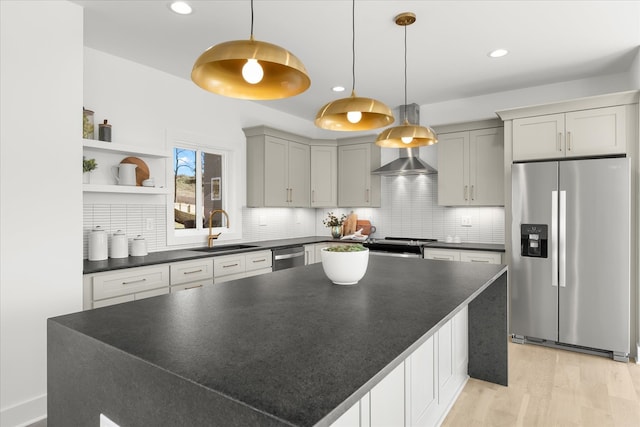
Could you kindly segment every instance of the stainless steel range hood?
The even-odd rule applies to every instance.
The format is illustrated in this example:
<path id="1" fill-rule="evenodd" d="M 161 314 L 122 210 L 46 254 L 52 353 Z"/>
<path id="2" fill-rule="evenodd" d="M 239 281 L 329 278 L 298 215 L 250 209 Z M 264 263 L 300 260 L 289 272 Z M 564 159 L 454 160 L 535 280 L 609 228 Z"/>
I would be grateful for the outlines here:
<path id="1" fill-rule="evenodd" d="M 400 157 L 385 165 L 373 171 L 372 174 L 385 175 L 406 175 L 429 174 L 436 174 L 437 170 L 422 160 L 418 157 L 414 155 L 413 150 L 417 151 L 417 149 L 407 148 L 399 148 Z"/>
<path id="2" fill-rule="evenodd" d="M 419 148 L 398 148 L 400 153 L 399 158 L 373 171 L 372 174 L 385 175 L 406 175 L 429 174 L 436 174 L 437 170 L 419 158 L 418 153 Z M 399 117 L 406 117 L 410 123 L 420 123 L 420 116 L 419 106 L 416 104 L 410 104 L 399 106 Z"/>

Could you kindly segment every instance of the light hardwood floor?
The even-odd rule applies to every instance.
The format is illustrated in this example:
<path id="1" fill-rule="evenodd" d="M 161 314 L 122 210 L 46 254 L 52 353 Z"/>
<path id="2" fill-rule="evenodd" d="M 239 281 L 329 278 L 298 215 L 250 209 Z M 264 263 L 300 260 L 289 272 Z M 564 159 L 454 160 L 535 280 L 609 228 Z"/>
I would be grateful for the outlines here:
<path id="1" fill-rule="evenodd" d="M 442 427 L 493 426 L 558 426 L 603 427 L 607 426 L 640 427 L 640 365 L 633 362 L 621 363 L 602 357 L 548 348 L 530 344 L 524 345 L 509 343 L 509 386 L 505 387 L 473 379 L 469 380 L 444 422 Z"/>

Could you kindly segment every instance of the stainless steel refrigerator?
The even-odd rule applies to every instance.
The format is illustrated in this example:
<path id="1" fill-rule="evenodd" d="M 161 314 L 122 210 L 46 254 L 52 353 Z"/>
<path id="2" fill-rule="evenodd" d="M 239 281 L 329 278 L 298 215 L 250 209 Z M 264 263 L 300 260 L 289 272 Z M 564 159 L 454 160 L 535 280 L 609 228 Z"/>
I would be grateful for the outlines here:
<path id="1" fill-rule="evenodd" d="M 511 333 L 515 342 L 538 342 L 550 344 L 576 346 L 580 349 L 610 352 L 615 360 L 627 361 L 630 349 L 630 182 L 630 160 L 626 158 L 591 159 L 513 164 L 512 169 L 512 242 L 510 299 L 511 303 Z"/>

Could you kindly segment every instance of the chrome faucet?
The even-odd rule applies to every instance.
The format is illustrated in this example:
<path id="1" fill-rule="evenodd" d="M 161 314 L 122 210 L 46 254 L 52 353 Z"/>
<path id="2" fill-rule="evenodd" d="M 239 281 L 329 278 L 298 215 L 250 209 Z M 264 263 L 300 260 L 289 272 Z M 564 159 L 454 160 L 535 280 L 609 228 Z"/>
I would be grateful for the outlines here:
<path id="1" fill-rule="evenodd" d="M 219 212 L 223 214 L 226 218 L 226 227 L 229 228 L 229 217 L 226 211 L 222 209 L 218 209 L 211 211 L 211 212 L 209 216 L 209 225 L 208 246 L 209 248 L 213 247 L 213 241 L 219 237 L 221 233 L 213 234 L 212 231 L 212 219 L 215 214 Z"/>

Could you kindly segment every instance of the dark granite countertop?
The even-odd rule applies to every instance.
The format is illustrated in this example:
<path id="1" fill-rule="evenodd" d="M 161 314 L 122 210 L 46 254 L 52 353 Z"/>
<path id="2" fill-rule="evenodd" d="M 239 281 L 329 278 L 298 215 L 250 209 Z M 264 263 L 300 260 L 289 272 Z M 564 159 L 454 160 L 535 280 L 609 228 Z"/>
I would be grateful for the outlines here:
<path id="1" fill-rule="evenodd" d="M 370 264 L 364 278 L 355 286 L 333 286 L 323 273 L 321 263 L 201 288 L 53 318 L 49 321 L 90 337 L 155 367 L 205 388 L 218 396 L 224 396 L 285 425 L 299 426 L 328 425 L 360 398 L 448 320 L 506 271 L 505 265 L 483 265 L 468 263 L 444 263 L 430 260 L 389 258 Z"/>
<path id="2" fill-rule="evenodd" d="M 190 249 L 173 250 L 149 253 L 147 256 L 120 258 L 111 258 L 101 261 L 90 261 L 86 259 L 83 262 L 83 274 L 88 274 L 121 269 L 189 260 L 194 259 L 227 255 L 236 253 L 256 251 L 268 249 L 273 249 L 284 248 L 293 246 L 326 242 L 348 242 L 344 240 L 335 239 L 325 236 L 309 236 L 311 237 L 284 239 L 252 242 L 244 242 L 240 244 L 253 245 L 256 247 L 220 252 L 202 252 Z M 227 244 L 219 243 L 215 246 L 224 246 Z M 232 245 L 235 243 L 228 243 Z"/>
<path id="3" fill-rule="evenodd" d="M 333 239 L 327 236 L 311 236 L 307 237 L 250 242 L 242 242 L 242 244 L 251 245 L 256 247 L 220 252 L 202 252 L 190 249 L 173 250 L 149 253 L 147 256 L 137 257 L 130 256 L 126 258 L 115 259 L 111 258 L 101 261 L 91 261 L 84 259 L 83 264 L 83 274 L 89 274 L 114 270 L 160 264 L 202 258 L 228 255 L 234 253 L 283 248 L 294 246 L 326 242 L 361 243 L 360 241 Z M 456 243 L 435 242 L 424 245 L 425 247 L 454 249 L 505 252 L 504 245 L 498 244 L 474 243 Z M 226 244 L 220 243 L 216 246 L 225 246 Z"/>
<path id="4" fill-rule="evenodd" d="M 425 248 L 435 248 L 465 250 L 476 250 L 480 251 L 501 252 L 505 252 L 505 248 L 504 244 L 499 244 L 477 243 L 471 242 L 457 243 L 435 242 L 431 242 L 424 245 Z"/>

